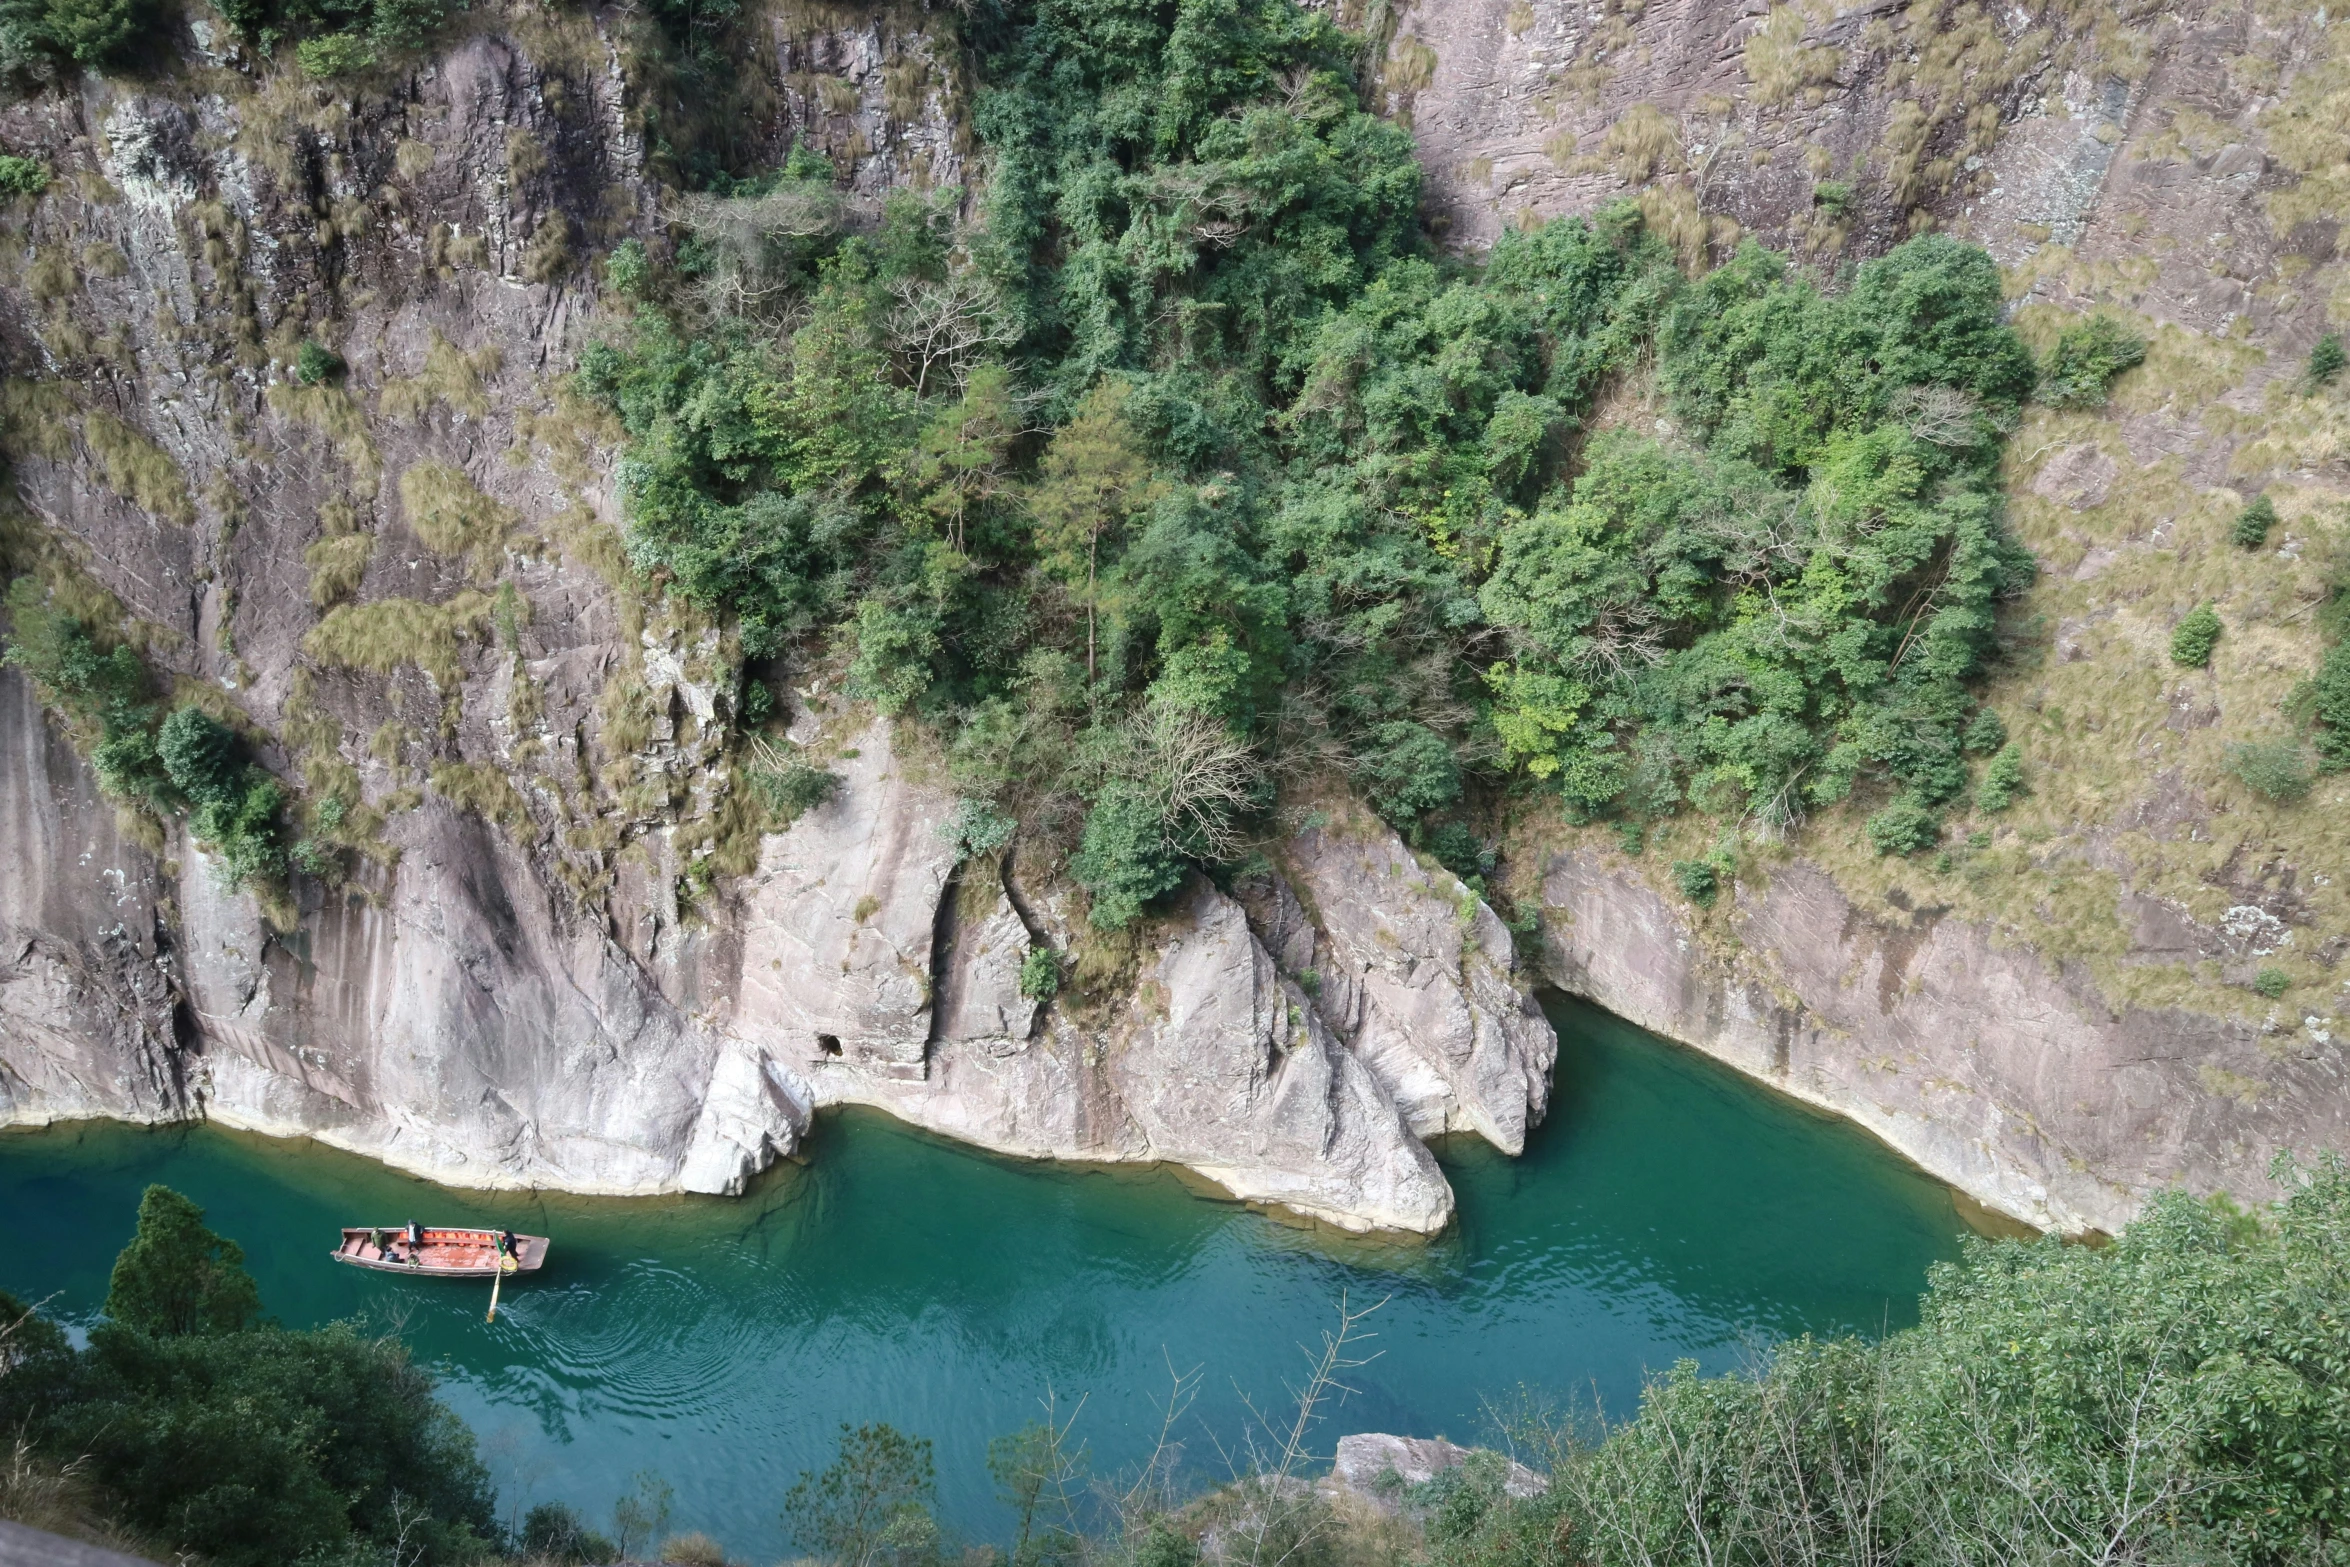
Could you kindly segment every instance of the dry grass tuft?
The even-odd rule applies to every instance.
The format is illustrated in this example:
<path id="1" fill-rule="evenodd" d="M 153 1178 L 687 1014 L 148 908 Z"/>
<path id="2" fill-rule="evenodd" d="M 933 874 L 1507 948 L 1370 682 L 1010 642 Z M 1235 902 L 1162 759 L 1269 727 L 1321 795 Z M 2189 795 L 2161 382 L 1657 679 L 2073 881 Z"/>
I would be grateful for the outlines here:
<path id="1" fill-rule="evenodd" d="M 304 651 L 324 664 L 389 674 L 403 664 L 412 664 L 431 677 L 444 692 L 452 692 L 462 683 L 461 638 L 480 635 L 491 621 L 492 599 L 486 594 L 468 591 L 439 606 L 405 598 L 388 598 L 363 604 L 344 604 L 331 610 L 304 639 Z"/>
<path id="2" fill-rule="evenodd" d="M 383 383 L 378 410 L 384 417 L 414 422 L 441 404 L 474 418 L 486 417 L 490 407 L 484 383 L 500 369 L 501 351 L 492 343 L 470 353 L 460 350 L 436 329 L 430 334 L 422 371 L 414 377 L 390 378 Z"/>
<path id="3" fill-rule="evenodd" d="M 495 573 L 507 534 L 521 523 L 517 511 L 485 494 L 460 470 L 446 463 L 426 462 L 415 465 L 402 474 L 398 487 L 407 524 L 427 547 L 440 554 L 470 556 L 476 579 L 486 584 Z"/>

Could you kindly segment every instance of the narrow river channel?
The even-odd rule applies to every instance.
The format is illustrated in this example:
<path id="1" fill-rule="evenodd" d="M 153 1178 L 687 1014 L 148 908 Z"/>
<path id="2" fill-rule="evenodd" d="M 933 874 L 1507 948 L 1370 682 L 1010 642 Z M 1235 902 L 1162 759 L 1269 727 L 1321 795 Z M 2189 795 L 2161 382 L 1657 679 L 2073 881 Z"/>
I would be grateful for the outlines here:
<path id="1" fill-rule="evenodd" d="M 776 1171 L 744 1199 L 614 1200 L 448 1192 L 329 1149 L 200 1129 L 149 1130 L 94 1123 L 0 1134 L 0 1286 L 77 1323 L 91 1319 L 147 1182 L 183 1189 L 245 1250 L 270 1314 L 294 1327 L 348 1317 L 401 1327 L 480 1438 L 507 1505 L 562 1498 L 600 1521 L 635 1471 L 656 1470 L 676 1488 L 676 1519 L 763 1561 L 788 1552 L 777 1509 L 797 1472 L 826 1461 L 842 1421 L 887 1420 L 936 1442 L 941 1501 L 950 1524 L 984 1539 L 1001 1532 L 983 1459 L 986 1440 L 1037 1416 L 1045 1393 L 1084 1404 L 1076 1427 L 1100 1473 L 1135 1463 L 1152 1443 L 1171 1372 L 1197 1372 L 1198 1396 L 1178 1430 L 1192 1472 L 1212 1478 L 1245 1425 L 1244 1398 L 1278 1406 L 1340 1304 L 1385 1301 L 1323 1443 L 1351 1429 L 1487 1438 L 1490 1408 L 1532 1393 L 1629 1413 L 1645 1372 L 1687 1357 L 1720 1371 L 1784 1335 L 1906 1325 L 1931 1262 L 1955 1255 L 1966 1226 L 1952 1194 L 1864 1137 L 1593 1009 L 1554 1000 L 1562 1047 L 1550 1118 L 1518 1161 L 1462 1140 L 1438 1150 L 1459 1197 L 1460 1223 L 1435 1243 L 1373 1244 L 1302 1228 L 1204 1196 L 1169 1172 L 1077 1169 L 999 1160 L 912 1133 L 874 1114 L 843 1114 L 820 1125 L 809 1166 Z M 550 1267 L 484 1324 L 485 1289 L 385 1278 L 328 1263 L 340 1223 L 393 1223 L 486 1221 L 555 1237 Z"/>

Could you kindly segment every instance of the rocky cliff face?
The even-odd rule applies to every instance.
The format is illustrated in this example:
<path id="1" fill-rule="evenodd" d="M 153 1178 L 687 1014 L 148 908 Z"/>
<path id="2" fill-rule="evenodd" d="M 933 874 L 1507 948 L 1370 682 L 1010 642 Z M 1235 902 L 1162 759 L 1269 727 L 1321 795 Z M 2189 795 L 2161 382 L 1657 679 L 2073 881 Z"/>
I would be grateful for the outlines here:
<path id="1" fill-rule="evenodd" d="M 724 630 L 636 594 L 618 551 L 608 429 L 550 388 L 607 308 L 585 260 L 660 214 L 628 17 L 483 6 L 440 60 L 357 90 L 307 82 L 186 35 L 180 69 L 139 83 L 98 80 L 0 108 L 0 145 L 47 161 L 59 185 L 0 217 L 0 346 L 15 497 L 7 548 L 251 736 L 273 771 L 349 808 L 328 828 L 353 868 L 334 889 L 300 878 L 286 907 L 222 894 L 195 846 L 118 816 L 18 676 L 0 673 L 0 1121 L 192 1115 L 327 1139 L 446 1180 L 601 1191 L 729 1190 L 794 1147 L 823 1105 L 868 1103 L 943 1133 L 1026 1156 L 1180 1162 L 1235 1192 L 1358 1228 L 1437 1229 L 1452 1203 L 1423 1139 L 1469 1131 L 1514 1152 L 1543 1112 L 1555 1045 L 1495 912 L 1341 801 L 1303 819 L 1238 886 L 1194 885 L 1081 995 L 1023 996 L 1022 958 L 1078 936 L 1047 867 L 1022 852 L 964 862 L 940 831 L 953 803 L 890 733 L 809 688 L 796 715 L 843 782 L 834 799 L 763 835 L 724 744 L 731 700 Z M 2037 414 L 2013 442 L 2017 523 L 2051 570 L 2016 620 L 2014 672 L 1993 695 L 2036 764 L 2031 801 L 1933 864 L 1874 862 L 1833 819 L 1756 858 L 1710 913 L 1665 889 L 1672 841 L 1639 858 L 1548 828 L 1508 845 L 1550 980 L 1849 1115 L 1992 1205 L 2040 1224 L 2111 1227 L 2169 1181 L 2259 1193 L 2270 1153 L 2343 1141 L 2346 1096 L 2331 997 L 2350 906 L 2331 879 L 2342 782 L 2289 809 L 2244 794 L 2224 765 L 2315 661 L 2310 607 L 2341 544 L 2350 415 L 2284 389 L 2330 309 L 2350 311 L 2333 230 L 2350 28 L 2287 6 L 1962 8 L 1469 0 L 1406 11 L 1390 42 L 1385 90 L 1419 132 L 1454 240 L 1629 190 L 1695 255 L 1752 229 L 1825 258 L 1881 247 L 1926 220 L 1981 238 L 2011 269 L 2028 333 L 2094 301 L 2140 319 L 2157 347 L 2105 414 Z M 967 178 L 955 52 L 927 13 L 772 7 L 742 133 L 776 149 L 808 136 L 841 160 L 857 193 Z M 2209 677 L 2169 671 L 2160 646 L 2190 596 L 2218 599 L 2233 628 Z M 2227 553 L 2224 519 L 2260 485 L 2276 493 L 2289 543 L 2254 562 Z M 334 349 L 348 374 L 312 385 L 293 373 L 304 340 Z M 2254 966 L 2284 964 L 2296 988 L 2280 1007 L 2244 989 Z"/>
<path id="2" fill-rule="evenodd" d="M 1546 909 L 1544 952 L 1552 981 L 1867 1125 L 1937 1174 L 2033 1224 L 2111 1229 L 2168 1183 L 2261 1196 L 2276 1152 L 2343 1146 L 2350 1082 L 2339 1020 L 2350 911 L 2338 881 L 2342 779 L 2274 799 L 2245 782 L 2240 748 L 2291 737 L 2294 693 L 2321 655 L 2316 609 L 2336 590 L 2350 537 L 2350 397 L 2300 380 L 2317 337 L 2350 324 L 2350 272 L 2338 245 L 2350 143 L 2350 26 L 2316 5 L 2079 0 L 2011 5 L 1472 0 L 1404 11 L 1387 58 L 1389 103 L 1412 119 L 1451 236 L 1475 244 L 1509 223 L 1631 194 L 1694 255 L 1751 234 L 1833 265 L 1931 225 L 1984 245 L 2007 270 L 2019 328 L 2041 347 L 2078 314 L 2101 310 L 2150 339 L 2148 360 L 2099 412 L 2034 409 L 2009 444 L 2010 515 L 2044 570 L 2009 624 L 2010 666 L 1988 693 L 2032 764 L 2033 796 L 2012 812 L 1959 824 L 1940 856 L 1889 862 L 1868 853 L 1856 818 L 1836 811 L 1779 844 L 1746 845 L 1734 894 L 1710 912 L 1673 890 L 1667 862 L 1711 851 L 1708 834 L 1668 835 L 1635 860 L 1600 835 L 1523 834 L 1515 885 Z M 2182 672 L 2167 657 L 2171 626 L 2206 601 L 2228 627 L 2208 670 Z M 2262 492 L 2287 520 L 2260 551 L 2232 545 L 2228 523 Z M 1613 417 L 1657 421 L 1670 413 L 1635 386 Z"/>

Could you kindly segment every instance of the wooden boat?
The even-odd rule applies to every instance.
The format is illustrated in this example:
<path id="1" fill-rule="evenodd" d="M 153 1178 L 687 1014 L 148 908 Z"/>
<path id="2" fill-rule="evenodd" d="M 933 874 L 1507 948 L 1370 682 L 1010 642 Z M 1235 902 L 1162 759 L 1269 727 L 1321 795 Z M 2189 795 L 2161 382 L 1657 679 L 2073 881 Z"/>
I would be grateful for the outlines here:
<path id="1" fill-rule="evenodd" d="M 330 1255 L 340 1263 L 414 1276 L 456 1278 L 493 1278 L 505 1274 L 525 1274 L 537 1271 L 543 1264 L 550 1243 L 547 1237 L 511 1234 L 512 1256 L 500 1257 L 497 1231 L 486 1229 L 422 1228 L 422 1245 L 411 1247 L 405 1225 L 369 1228 L 344 1228 L 340 1246 Z"/>

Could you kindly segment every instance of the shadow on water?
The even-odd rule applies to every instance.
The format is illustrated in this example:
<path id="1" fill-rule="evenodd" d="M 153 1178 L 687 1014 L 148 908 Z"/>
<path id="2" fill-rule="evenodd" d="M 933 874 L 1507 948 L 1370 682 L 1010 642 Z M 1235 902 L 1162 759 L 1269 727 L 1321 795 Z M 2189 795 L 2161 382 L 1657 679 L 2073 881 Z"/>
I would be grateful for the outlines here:
<path id="1" fill-rule="evenodd" d="M 1186 1437 L 1203 1473 L 1242 1424 L 1242 1396 L 1278 1403 L 1344 1294 L 1388 1303 L 1370 1322 L 1377 1354 L 1324 1434 L 1381 1429 L 1476 1438 L 1486 1403 L 1530 1386 L 1630 1410 L 1644 1372 L 1686 1357 L 1727 1370 L 1758 1344 L 1793 1333 L 1905 1325 L 1932 1261 L 1954 1255 L 1965 1224 L 1951 1194 L 1865 1137 L 1581 1003 L 1545 1000 L 1563 1040 L 1549 1118 L 1515 1161 L 1460 1137 L 1437 1150 L 1459 1197 L 1459 1224 L 1435 1241 L 1364 1241 L 1206 1199 L 1166 1170 L 1055 1166 L 988 1157 L 855 1110 L 824 1119 L 808 1166 L 782 1166 L 741 1198 L 601 1199 L 445 1190 L 329 1149 L 193 1127 L 147 1129 L 93 1123 L 0 1135 L 0 1285 L 80 1322 L 94 1315 L 144 1184 L 160 1180 L 188 1192 L 246 1250 L 271 1313 L 291 1326 L 353 1316 L 402 1329 L 479 1435 L 509 1502 L 562 1498 L 600 1519 L 635 1470 L 657 1468 L 677 1487 L 678 1518 L 759 1556 L 785 1548 L 776 1510 L 797 1472 L 824 1461 L 843 1421 L 888 1420 L 937 1442 L 942 1503 L 952 1524 L 988 1536 L 1000 1521 L 983 1465 L 985 1441 L 1034 1417 L 1046 1390 L 1087 1399 L 1081 1430 L 1100 1470 L 1135 1462 L 1150 1442 L 1171 1371 L 1206 1371 Z M 556 1237 L 548 1272 L 507 1296 L 494 1326 L 476 1286 L 392 1278 L 326 1262 L 338 1225 L 480 1221 Z"/>

